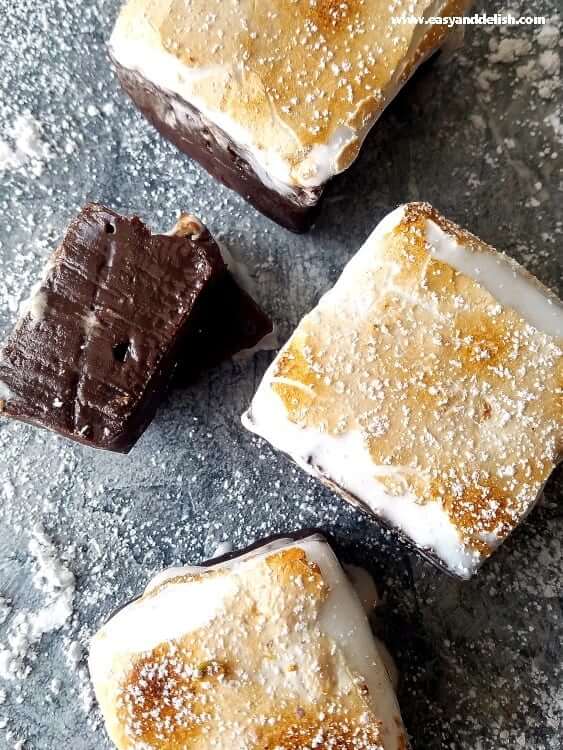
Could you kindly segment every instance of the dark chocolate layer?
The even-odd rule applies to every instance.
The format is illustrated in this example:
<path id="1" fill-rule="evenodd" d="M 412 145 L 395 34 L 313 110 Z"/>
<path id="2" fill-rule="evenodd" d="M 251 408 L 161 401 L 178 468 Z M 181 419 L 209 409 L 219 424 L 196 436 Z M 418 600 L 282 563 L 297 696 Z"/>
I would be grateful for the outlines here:
<path id="1" fill-rule="evenodd" d="M 270 535 L 254 542 L 242 549 L 229 552 L 217 557 L 198 563 L 198 566 L 205 568 L 232 561 L 237 559 L 248 553 L 255 551 L 272 543 L 281 540 L 286 539 L 290 542 L 299 542 L 311 536 L 316 535 L 324 541 L 329 542 L 328 536 L 326 532 L 320 529 L 314 528 L 307 528 L 296 531 L 288 532 L 281 532 Z"/>
<path id="2" fill-rule="evenodd" d="M 176 385 L 184 385 L 196 378 L 201 372 L 231 357 L 242 350 L 253 348 L 273 330 L 272 322 L 245 290 L 240 288 L 230 273 L 224 273 L 212 282 L 201 295 L 194 312 L 194 323 L 180 357 L 175 380 Z"/>
<path id="3" fill-rule="evenodd" d="M 145 116 L 159 131 L 179 149 L 200 163 L 206 170 L 223 184 L 237 192 L 262 213 L 288 229 L 298 233 L 307 231 L 318 214 L 323 188 L 307 189 L 297 189 L 289 195 L 282 194 L 264 184 L 247 160 L 243 151 L 219 128 L 207 120 L 200 111 L 176 95 L 159 89 L 138 74 L 122 67 L 113 60 L 122 87 Z M 184 113 L 181 119 L 176 116 L 174 104 Z"/>
<path id="4" fill-rule="evenodd" d="M 88 205 L 71 224 L 58 250 L 54 253 L 49 270 L 35 292 L 31 309 L 21 318 L 0 354 L 0 411 L 7 416 L 36 424 L 88 445 L 127 453 L 151 420 L 159 402 L 177 367 L 178 359 L 191 354 L 194 360 L 229 354 L 255 341 L 251 333 L 261 334 L 266 318 L 241 290 L 231 293 L 232 321 L 221 331 L 215 310 L 208 325 L 215 334 L 213 342 L 205 340 L 206 317 L 214 303 L 221 309 L 221 300 L 210 293 L 233 283 L 214 240 L 205 228 L 196 238 L 152 234 L 137 217 L 128 219 L 100 205 Z M 243 313 L 237 306 L 241 300 L 257 317 L 255 328 L 239 330 Z"/>

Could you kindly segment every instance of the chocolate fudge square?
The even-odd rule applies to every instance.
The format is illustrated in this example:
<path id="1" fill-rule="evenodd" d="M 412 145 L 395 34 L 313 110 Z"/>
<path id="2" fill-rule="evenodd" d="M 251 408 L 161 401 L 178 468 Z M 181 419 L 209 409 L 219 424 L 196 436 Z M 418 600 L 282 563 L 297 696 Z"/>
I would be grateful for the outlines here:
<path id="1" fill-rule="evenodd" d="M 19 321 L 0 353 L 0 414 L 53 430 L 66 437 L 91 446 L 127 453 L 148 425 L 181 360 L 196 361 L 201 345 L 197 332 L 212 301 L 208 294 L 225 282 L 228 272 L 218 247 L 207 230 L 197 221 L 169 235 L 152 234 L 138 217 L 126 218 L 103 206 L 90 203 L 70 225 L 62 242 L 49 261 L 43 276 L 22 308 Z M 219 351 L 236 349 L 236 342 L 216 340 Z"/>
<path id="2" fill-rule="evenodd" d="M 461 15 L 471 0 L 417 0 L 392 4 L 362 0 L 272 0 L 268 2 L 212 0 L 128 0 L 120 13 L 108 47 L 122 86 L 151 123 L 180 149 L 201 163 L 214 177 L 243 196 L 260 211 L 287 228 L 299 232 L 307 230 L 315 218 L 326 183 L 353 163 L 365 138 L 388 104 L 420 65 L 441 47 L 451 31 L 445 24 L 415 24 L 412 17 Z"/>
<path id="3" fill-rule="evenodd" d="M 462 579 L 473 575 L 532 509 L 563 452 L 563 303 L 520 265 L 448 220 L 427 204 L 414 203 L 401 206 L 384 218 L 345 269 L 336 284 L 304 318 L 269 369 L 244 418 L 244 424 L 348 500 L 395 529 L 431 560 Z"/>

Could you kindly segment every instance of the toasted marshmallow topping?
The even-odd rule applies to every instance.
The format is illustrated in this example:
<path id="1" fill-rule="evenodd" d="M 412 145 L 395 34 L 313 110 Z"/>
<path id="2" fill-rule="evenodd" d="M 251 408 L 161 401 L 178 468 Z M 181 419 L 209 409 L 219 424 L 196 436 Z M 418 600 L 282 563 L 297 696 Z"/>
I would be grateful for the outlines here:
<path id="1" fill-rule="evenodd" d="M 185 212 L 181 212 L 176 224 L 168 234 L 172 236 L 183 237 L 189 237 L 197 240 L 206 230 L 205 226 L 202 223 L 196 216 Z"/>
<path id="2" fill-rule="evenodd" d="M 426 204 L 408 204 L 385 218 L 342 274 L 336 285 L 301 323 L 269 369 L 243 422 L 349 499 L 386 520 L 460 576 L 469 576 L 531 509 L 561 455 L 563 443 L 563 305 L 520 266 L 445 219 Z"/>
<path id="3" fill-rule="evenodd" d="M 120 14 L 110 42 L 111 53 L 117 63 L 194 106 L 248 153 L 249 160 L 264 181 L 284 192 L 294 187 L 315 188 L 352 163 L 369 129 L 418 65 L 442 45 L 449 30 L 444 26 L 392 22 L 406 13 L 425 18 L 459 14 L 471 3 L 467 0 L 360 0 L 275 0 L 259 3 L 248 0 L 128 0 Z"/>
<path id="4" fill-rule="evenodd" d="M 149 585 L 144 595 L 117 613 L 96 635 L 91 645 L 90 672 L 110 736 L 120 750 L 137 748 L 170 750 L 187 746 L 194 750 L 304 750 L 405 750 L 406 738 L 390 678 L 359 599 L 327 543 L 321 537 L 312 536 L 301 541 L 283 540 L 209 568 L 190 568 L 170 570 Z"/>

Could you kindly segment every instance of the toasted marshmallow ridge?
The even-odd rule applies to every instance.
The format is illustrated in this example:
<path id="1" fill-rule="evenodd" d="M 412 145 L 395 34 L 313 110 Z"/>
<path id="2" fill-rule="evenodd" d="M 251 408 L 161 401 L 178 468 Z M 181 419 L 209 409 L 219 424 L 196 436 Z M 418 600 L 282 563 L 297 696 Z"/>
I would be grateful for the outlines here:
<path id="1" fill-rule="evenodd" d="M 93 639 L 89 660 L 92 679 L 110 735 L 119 749 L 143 747 L 167 749 L 187 746 L 196 750 L 260 750 L 280 747 L 297 750 L 313 743 L 320 750 L 338 747 L 347 750 L 405 750 L 406 738 L 385 661 L 372 635 L 362 605 L 325 539 L 316 535 L 297 541 L 286 539 L 256 549 L 246 555 L 206 568 L 190 567 L 166 571 L 148 586 L 143 596 L 115 614 Z"/>
<path id="2" fill-rule="evenodd" d="M 458 576 L 469 577 L 532 508 L 561 455 L 563 443 L 563 307 L 560 301 L 520 266 L 443 217 L 426 204 L 407 204 L 386 216 L 347 267 L 334 287 L 304 319 L 268 370 L 242 422 L 352 502 L 382 518 Z"/>
<path id="3" fill-rule="evenodd" d="M 349 166 L 358 154 L 363 140 L 381 113 L 420 64 L 442 45 L 450 31 L 445 25 L 395 24 L 391 20 L 409 14 L 426 18 L 461 14 L 471 0 L 370 0 L 300 0 L 259 3 L 246 0 L 129 0 L 121 11 L 110 41 L 110 52 L 117 63 L 194 106 L 246 152 L 246 156 L 264 183 L 284 194 L 296 187 L 316 188 Z M 175 116 L 181 118 L 181 105 L 177 102 Z"/>

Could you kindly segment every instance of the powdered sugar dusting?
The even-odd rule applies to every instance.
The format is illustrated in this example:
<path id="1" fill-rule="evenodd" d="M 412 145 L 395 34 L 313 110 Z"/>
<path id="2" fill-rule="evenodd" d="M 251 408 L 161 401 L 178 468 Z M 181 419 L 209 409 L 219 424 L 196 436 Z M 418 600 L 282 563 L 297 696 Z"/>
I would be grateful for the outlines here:
<path id="1" fill-rule="evenodd" d="M 39 176 L 43 173 L 44 162 L 53 156 L 49 145 L 43 140 L 40 124 L 29 112 L 17 116 L 12 126 L 7 130 L 7 140 L 0 140 L 0 171 L 12 169 L 16 170 L 28 166 L 34 176 Z"/>
<path id="2" fill-rule="evenodd" d="M 35 570 L 33 576 L 33 586 L 44 595 L 43 607 L 32 610 L 11 610 L 4 605 L 4 622 L 10 616 L 6 640 L 0 644 L 0 677 L 7 680 L 23 680 L 31 673 L 35 647 L 39 645 L 43 636 L 58 630 L 67 624 L 72 615 L 75 589 L 74 575 L 63 561 L 58 558 L 56 548 L 38 525 L 33 530 L 28 550 L 35 562 Z"/>
<path id="3" fill-rule="evenodd" d="M 563 589 L 560 520 L 561 473 L 546 485 L 546 500 L 472 583 L 460 586 L 419 561 L 398 541 L 238 426 L 271 356 L 261 352 L 246 363 L 226 363 L 186 390 L 173 392 L 130 457 L 108 456 L 69 445 L 50 434 L 0 419 L 0 593 L 12 610 L 0 628 L 0 642 L 5 643 L 14 613 L 42 608 L 46 596 L 31 583 L 35 564 L 28 550 L 32 527 L 39 523 L 76 579 L 73 616 L 60 630 L 44 635 L 33 651 L 32 670 L 26 680 L 0 681 L 6 696 L 0 707 L 0 746 L 9 748 L 25 738 L 27 750 L 67 747 L 77 750 L 110 750 L 93 704 L 84 659 L 72 670 L 66 662 L 67 645 L 77 640 L 83 647 L 113 609 L 141 591 L 151 576 L 168 566 L 207 559 L 225 538 L 237 549 L 272 532 L 320 525 L 331 532 L 344 559 L 367 566 L 381 583 L 384 634 L 402 674 L 401 704 L 415 750 L 432 748 L 560 750 L 563 677 L 558 644 L 563 636 L 558 593 Z M 561 121 L 558 96 L 542 98 L 534 81 L 517 75 L 517 68 L 537 61 L 544 50 L 561 50 L 557 0 L 507 3 L 513 10 L 547 15 L 550 29 L 467 28 L 464 47 L 446 66 L 432 65 L 409 85 L 375 130 L 354 169 L 329 188 L 317 227 L 305 237 L 293 236 L 264 219 L 157 135 L 118 89 L 107 60 L 106 45 L 120 1 L 0 0 L 0 139 L 15 147 L 9 132 L 18 116 L 30 111 L 52 153 L 39 177 L 29 167 L 3 170 L 0 182 L 0 326 L 4 336 L 71 218 L 88 199 L 100 200 L 129 215 L 136 212 L 151 226 L 167 226 L 176 209 L 191 212 L 239 251 L 258 288 L 258 299 L 276 322 L 282 343 L 305 312 L 311 309 L 382 216 L 404 201 L 424 199 L 520 261 L 554 290 L 562 276 L 563 225 L 558 212 Z M 489 37 L 528 38 L 533 51 L 510 64 L 489 62 Z"/>
<path id="4" fill-rule="evenodd" d="M 534 33 L 527 31 L 513 32 L 501 27 L 501 38 L 493 30 L 489 40 L 488 62 L 494 66 L 499 65 L 508 66 L 515 71 L 517 80 L 530 83 L 539 97 L 548 100 L 554 99 L 560 89 L 560 54 L 558 50 L 560 46 L 560 15 L 554 15 L 548 19 L 548 23 Z M 491 88 L 486 80 L 487 71 L 483 71 L 484 89 Z M 496 76 L 495 72 L 489 71 L 487 75 Z"/>

